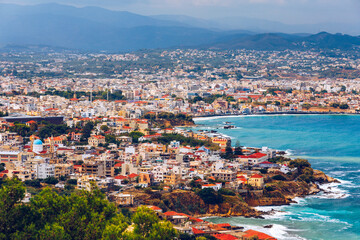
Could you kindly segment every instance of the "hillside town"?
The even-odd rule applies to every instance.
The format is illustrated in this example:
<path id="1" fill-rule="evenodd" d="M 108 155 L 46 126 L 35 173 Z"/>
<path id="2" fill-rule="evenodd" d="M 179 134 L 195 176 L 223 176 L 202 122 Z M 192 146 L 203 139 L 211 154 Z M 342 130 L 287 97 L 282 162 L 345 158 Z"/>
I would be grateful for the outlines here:
<path id="1" fill-rule="evenodd" d="M 0 141 L 1 179 L 19 178 L 28 187 L 24 201 L 29 201 L 42 187 L 49 186 L 61 192 L 69 192 L 79 190 L 91 191 L 95 186 L 105 193 L 108 199 L 118 206 L 132 209 L 144 205 L 155 211 L 160 218 L 169 220 L 180 233 L 196 236 L 211 236 L 217 239 L 276 239 L 266 234 L 239 226 L 209 223 L 202 217 L 213 216 L 237 216 L 260 217 L 261 213 L 254 210 L 252 206 L 289 204 L 295 196 L 312 194 L 320 191 L 314 180 L 333 181 L 312 168 L 306 160 L 292 160 L 286 157 L 284 152 L 271 149 L 246 147 L 213 130 L 193 130 L 193 117 L 236 114 L 309 113 L 358 113 L 360 109 L 360 82 L 350 74 L 357 74 L 360 69 L 360 62 L 350 54 L 337 58 L 310 52 L 304 53 L 289 51 L 285 53 L 241 51 L 230 53 L 194 50 L 160 51 L 159 59 L 146 69 L 144 59 L 152 61 L 153 53 L 127 54 L 101 54 L 91 55 L 51 53 L 48 59 L 41 58 L 31 61 L 26 54 L 14 53 L 3 53 L 1 58 L 13 59 L 0 62 L 1 81 L 0 88 Z M 321 76 L 330 68 L 343 69 L 345 79 Z M 173 197 L 179 194 L 194 200 L 194 205 L 187 205 Z M 134 63 L 132 68 L 121 70 L 123 63 Z M 75 60 L 79 69 L 71 70 L 71 65 Z M 164 65 L 168 59 L 170 66 Z"/>

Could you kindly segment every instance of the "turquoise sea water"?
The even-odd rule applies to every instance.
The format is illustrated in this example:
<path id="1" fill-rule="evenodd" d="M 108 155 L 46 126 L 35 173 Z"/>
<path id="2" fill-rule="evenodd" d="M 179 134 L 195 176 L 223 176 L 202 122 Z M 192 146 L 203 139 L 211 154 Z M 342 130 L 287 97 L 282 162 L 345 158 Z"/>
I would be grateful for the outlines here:
<path id="1" fill-rule="evenodd" d="M 331 176 L 340 179 L 342 184 L 330 184 L 321 186 L 327 192 L 317 195 L 295 200 L 299 203 L 288 206 L 274 207 L 262 207 L 258 209 L 269 211 L 275 209 L 276 213 L 263 219 L 246 219 L 241 217 L 227 218 L 212 218 L 207 221 L 224 222 L 266 232 L 279 239 L 344 239 L 351 240 L 360 239 L 360 116 L 344 115 L 282 115 L 280 116 L 249 116 L 196 119 L 197 129 L 214 129 L 233 138 L 233 143 L 239 140 L 241 145 L 259 147 L 265 146 L 275 149 L 286 150 L 296 157 L 308 158 L 315 169 L 319 169 Z M 238 128 L 235 129 L 220 129 L 224 122 L 230 122 Z M 273 224 L 272 229 L 264 229 L 263 225 Z"/>

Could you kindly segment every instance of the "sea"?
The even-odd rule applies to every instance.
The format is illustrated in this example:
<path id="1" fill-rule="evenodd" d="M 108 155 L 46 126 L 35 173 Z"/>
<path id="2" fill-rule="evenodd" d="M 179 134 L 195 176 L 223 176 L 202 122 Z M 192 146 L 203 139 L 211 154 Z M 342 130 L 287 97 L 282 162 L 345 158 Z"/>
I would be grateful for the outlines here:
<path id="1" fill-rule="evenodd" d="M 196 129 L 209 130 L 215 130 L 232 138 L 233 146 L 238 140 L 242 146 L 261 147 L 265 146 L 274 149 L 286 151 L 291 158 L 304 158 L 309 160 L 313 168 L 323 171 L 328 175 L 338 179 L 340 183 L 325 184 L 320 186 L 324 191 L 316 195 L 295 199 L 296 203 L 285 206 L 276 206 L 256 207 L 260 210 L 275 213 L 268 215 L 264 215 L 265 219 L 254 219 L 241 217 L 221 218 L 208 218 L 207 221 L 218 223 L 228 223 L 232 225 L 242 226 L 246 229 L 252 229 L 264 232 L 278 239 L 289 240 L 293 239 L 332 240 L 353 240 L 360 239 L 360 115 L 251 115 L 247 116 L 236 116 L 201 118 L 195 118 Z M 223 129 L 225 122 L 229 122 L 236 127 L 232 129 Z M 272 225 L 271 229 L 263 227 L 267 225 Z"/>

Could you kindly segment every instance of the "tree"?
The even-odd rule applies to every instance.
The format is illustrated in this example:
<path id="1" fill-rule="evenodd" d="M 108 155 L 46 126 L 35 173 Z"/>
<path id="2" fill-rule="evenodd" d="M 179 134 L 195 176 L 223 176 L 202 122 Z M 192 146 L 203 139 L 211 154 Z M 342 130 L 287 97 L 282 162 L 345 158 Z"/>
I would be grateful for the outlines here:
<path id="1" fill-rule="evenodd" d="M 153 211 L 146 207 L 140 207 L 131 219 L 131 214 L 129 214 L 127 219 L 117 210 L 114 204 L 108 202 L 103 193 L 93 185 L 92 191 L 78 191 L 74 192 L 70 195 L 59 195 L 50 188 L 46 188 L 32 198 L 28 204 L 19 204 L 24 197 L 25 189 L 21 181 L 14 179 L 10 179 L 4 181 L 0 189 L 0 239 L 67 239 L 90 240 L 105 239 L 109 240 L 122 239 L 148 239 L 152 240 L 159 239 L 174 239 L 178 236 L 176 231 L 169 222 L 160 220 Z M 129 230 L 125 232 L 130 222 L 133 222 L 134 230 Z"/>
<path id="2" fill-rule="evenodd" d="M 143 136 L 144 136 L 144 134 L 140 132 L 136 131 L 131 131 L 133 132 L 130 132 L 129 136 L 132 137 L 134 143 L 137 143 L 139 138 Z"/>
<path id="3" fill-rule="evenodd" d="M 87 122 L 83 128 L 82 130 L 82 134 L 83 134 L 81 138 L 82 141 L 87 141 L 87 140 L 90 136 L 91 135 L 91 131 L 92 131 L 94 127 L 94 123 L 92 122 Z"/>
<path id="4" fill-rule="evenodd" d="M 1 187 L 0 192 L 0 239 L 8 239 L 10 235 L 16 232 L 18 227 L 18 217 L 20 217 L 21 212 L 19 208 L 20 207 L 16 207 L 25 196 L 25 188 L 20 180 L 16 179 L 9 179 L 5 180 Z"/>
<path id="5" fill-rule="evenodd" d="M 225 153 L 224 158 L 228 159 L 232 159 L 233 157 L 233 150 L 231 144 L 231 140 L 228 140 L 226 144 Z"/>
<path id="6" fill-rule="evenodd" d="M 309 110 L 311 107 L 312 106 L 308 103 L 304 103 L 302 106 L 304 109 Z"/>
<path id="7" fill-rule="evenodd" d="M 237 140 L 236 144 L 235 145 L 234 154 L 235 156 L 242 155 L 243 155 L 241 146 L 239 141 Z"/>
<path id="8" fill-rule="evenodd" d="M 223 199 L 221 195 L 217 193 L 214 189 L 210 188 L 204 188 L 198 192 L 198 194 L 203 201 L 207 204 L 217 204 L 222 203 Z"/>
<path id="9" fill-rule="evenodd" d="M 334 108 L 338 108 L 339 107 L 339 103 L 331 103 L 331 105 L 330 106 Z"/>
<path id="10" fill-rule="evenodd" d="M 105 132 L 109 130 L 109 127 L 107 125 L 103 125 L 99 128 L 104 132 Z"/>
<path id="11" fill-rule="evenodd" d="M 170 239 L 174 239 L 177 235 L 176 230 L 173 228 L 171 223 L 167 221 L 161 223 L 159 219 L 156 215 L 154 211 L 145 206 L 140 206 L 137 210 L 132 219 L 134 226 L 133 236 L 137 239 L 164 240 Z"/>
<path id="12" fill-rule="evenodd" d="M 348 109 L 349 107 L 349 105 L 345 103 L 342 104 L 341 105 L 340 103 L 339 108 L 345 110 L 343 109 Z"/>
<path id="13" fill-rule="evenodd" d="M 44 183 L 54 185 L 58 183 L 59 181 L 57 178 L 53 177 L 49 177 L 45 179 L 44 178 Z"/>
<path id="14" fill-rule="evenodd" d="M 146 239 L 150 234 L 150 232 L 154 224 L 159 222 L 159 220 L 155 213 L 150 209 L 146 207 L 139 207 L 136 212 L 132 219 L 135 226 L 134 227 L 134 233 Z"/>

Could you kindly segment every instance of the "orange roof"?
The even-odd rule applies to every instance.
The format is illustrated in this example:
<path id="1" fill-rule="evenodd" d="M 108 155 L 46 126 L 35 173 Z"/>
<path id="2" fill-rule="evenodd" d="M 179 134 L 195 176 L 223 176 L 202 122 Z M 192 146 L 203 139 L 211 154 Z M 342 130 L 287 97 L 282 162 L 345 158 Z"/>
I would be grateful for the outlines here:
<path id="1" fill-rule="evenodd" d="M 162 210 L 162 209 L 156 206 L 153 206 L 149 207 L 149 208 L 155 211 Z"/>
<path id="2" fill-rule="evenodd" d="M 134 173 L 131 174 L 126 177 L 130 178 L 134 178 L 138 176 L 140 176 Z"/>
<path id="3" fill-rule="evenodd" d="M 128 177 L 121 175 L 117 175 L 119 176 L 115 176 L 114 179 L 117 179 L 122 180 L 127 178 Z"/>
<path id="4" fill-rule="evenodd" d="M 253 174 L 255 175 L 251 176 L 251 178 L 262 178 L 264 177 L 258 174 Z"/>
<path id="5" fill-rule="evenodd" d="M 118 163 L 113 166 L 116 168 L 123 166 L 122 165 L 122 163 Z"/>
<path id="6" fill-rule="evenodd" d="M 238 239 L 238 238 L 229 234 L 213 234 L 212 236 L 216 238 L 216 239 L 225 240 L 234 240 Z"/>
<path id="7" fill-rule="evenodd" d="M 245 238 L 258 237 L 259 240 L 276 240 L 276 238 L 270 236 L 264 233 L 253 230 L 250 229 L 250 230 L 245 231 L 246 235 L 242 236 Z"/>
<path id="8" fill-rule="evenodd" d="M 199 234 L 203 234 L 206 233 L 202 230 L 196 229 L 197 228 L 192 228 L 192 230 L 195 235 Z"/>

